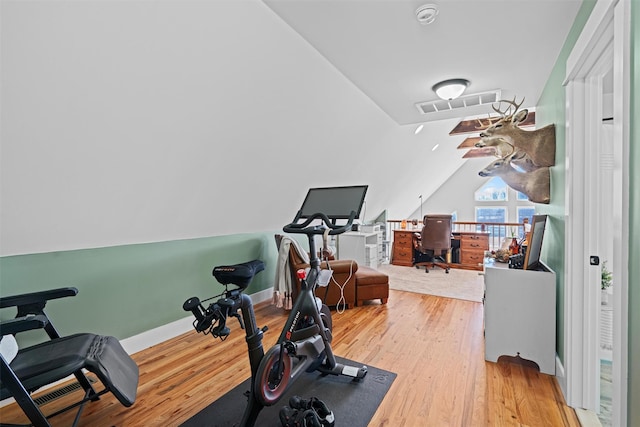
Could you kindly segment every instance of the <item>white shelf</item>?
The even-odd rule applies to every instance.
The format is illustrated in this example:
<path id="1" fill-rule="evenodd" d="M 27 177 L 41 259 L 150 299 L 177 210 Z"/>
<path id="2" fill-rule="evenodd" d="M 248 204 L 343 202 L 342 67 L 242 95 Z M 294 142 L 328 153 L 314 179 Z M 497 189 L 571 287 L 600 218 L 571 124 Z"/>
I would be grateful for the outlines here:
<path id="1" fill-rule="evenodd" d="M 368 232 L 360 231 L 358 232 L 348 232 L 338 236 L 338 259 L 353 259 L 360 265 L 368 266 L 376 269 L 383 260 L 382 231 L 374 231 Z"/>

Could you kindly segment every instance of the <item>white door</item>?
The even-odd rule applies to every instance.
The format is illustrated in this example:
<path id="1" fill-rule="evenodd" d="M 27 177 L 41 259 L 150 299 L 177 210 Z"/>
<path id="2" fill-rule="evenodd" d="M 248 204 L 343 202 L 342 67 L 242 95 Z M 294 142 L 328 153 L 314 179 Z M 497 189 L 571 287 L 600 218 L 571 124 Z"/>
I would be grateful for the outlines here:
<path id="1" fill-rule="evenodd" d="M 612 402 L 612 425 L 626 425 L 626 364 L 627 298 L 626 256 L 628 221 L 628 154 L 629 142 L 627 120 L 629 116 L 629 2 L 606 0 L 597 2 L 592 13 L 567 62 L 566 94 L 567 98 L 566 180 L 565 295 L 565 346 L 566 400 L 570 406 L 600 412 L 600 330 L 601 300 L 600 289 L 601 265 L 596 258 L 608 260 L 607 266 L 616 273 L 616 287 L 613 295 Z M 605 84 L 610 75 L 613 81 L 611 103 L 613 116 L 610 132 L 603 125 L 605 98 Z M 609 210 L 601 208 L 605 202 Z"/>

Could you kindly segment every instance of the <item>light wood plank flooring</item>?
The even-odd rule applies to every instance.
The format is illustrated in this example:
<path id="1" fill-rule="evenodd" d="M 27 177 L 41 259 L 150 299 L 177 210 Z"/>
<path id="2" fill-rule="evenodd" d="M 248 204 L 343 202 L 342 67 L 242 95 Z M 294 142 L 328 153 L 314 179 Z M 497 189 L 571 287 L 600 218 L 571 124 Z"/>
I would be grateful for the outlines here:
<path id="1" fill-rule="evenodd" d="M 580 426 L 574 411 L 566 406 L 555 378 L 519 365 L 484 362 L 483 305 L 478 303 L 391 290 L 388 305 L 373 302 L 334 315 L 334 350 L 337 355 L 397 373 L 397 378 L 368 426 Z M 87 406 L 83 413 L 80 426 L 176 426 L 249 377 L 250 373 L 243 332 L 231 318 L 232 336 L 223 343 L 193 331 L 133 355 L 140 368 L 140 383 L 137 402 L 130 408 L 124 408 L 110 394 Z M 281 311 L 263 302 L 256 309 L 258 325 L 270 327 L 264 339 L 265 349 L 273 345 L 286 316 Z M 0 422 L 26 422 L 15 404 L 0 409 Z M 68 413 L 52 419 L 53 426 L 70 426 L 73 415 Z M 60 398 L 42 408 L 48 413 L 65 400 Z"/>

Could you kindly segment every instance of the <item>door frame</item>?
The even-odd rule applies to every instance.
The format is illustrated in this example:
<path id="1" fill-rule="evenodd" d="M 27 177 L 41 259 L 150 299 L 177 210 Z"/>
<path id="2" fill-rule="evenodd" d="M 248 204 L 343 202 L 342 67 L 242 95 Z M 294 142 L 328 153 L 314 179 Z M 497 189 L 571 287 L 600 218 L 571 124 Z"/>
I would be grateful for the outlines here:
<path id="1" fill-rule="evenodd" d="M 619 186 L 621 195 L 614 197 L 614 209 L 621 217 L 614 224 L 614 259 L 611 265 L 616 276 L 614 293 L 613 396 L 612 425 L 626 425 L 627 414 L 628 312 L 628 255 L 629 170 L 628 159 L 629 146 L 630 30 L 630 2 L 625 0 L 600 0 L 596 4 L 567 61 L 565 82 L 566 105 L 565 256 L 565 326 L 564 330 L 566 387 L 565 398 L 569 406 L 598 411 L 599 393 L 599 318 L 600 292 L 599 287 L 601 266 L 589 266 L 589 255 L 598 255 L 598 233 L 590 233 L 599 218 L 597 199 L 599 181 L 593 171 L 597 171 L 599 147 L 599 127 L 602 116 L 602 73 L 606 73 L 609 64 L 613 65 L 613 107 L 614 117 L 613 130 L 614 148 L 614 184 Z"/>

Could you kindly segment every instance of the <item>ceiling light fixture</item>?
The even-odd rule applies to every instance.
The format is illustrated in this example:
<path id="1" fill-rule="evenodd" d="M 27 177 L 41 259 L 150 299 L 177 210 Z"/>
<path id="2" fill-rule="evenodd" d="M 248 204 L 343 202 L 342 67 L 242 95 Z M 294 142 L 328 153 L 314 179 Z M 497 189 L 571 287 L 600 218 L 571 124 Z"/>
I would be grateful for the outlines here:
<path id="1" fill-rule="evenodd" d="M 424 128 L 424 124 L 421 124 L 417 126 L 414 132 L 415 135 L 419 134 L 423 129 Z"/>
<path id="2" fill-rule="evenodd" d="M 437 95 L 439 97 L 444 100 L 452 100 L 462 95 L 470 83 L 467 79 L 451 79 L 440 82 L 434 85 L 432 89 Z"/>
<path id="3" fill-rule="evenodd" d="M 416 11 L 416 18 L 422 25 L 426 25 L 430 24 L 435 21 L 435 19 L 439 12 L 437 4 L 426 4 L 419 7 Z"/>

